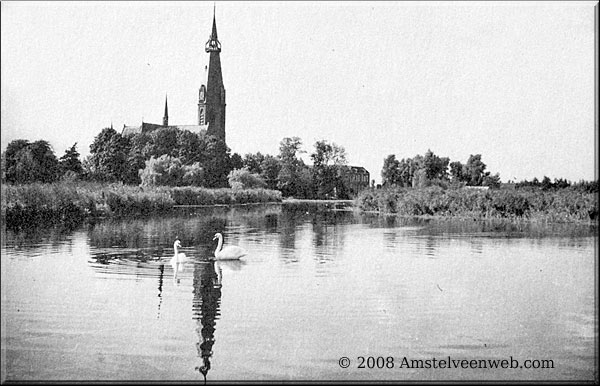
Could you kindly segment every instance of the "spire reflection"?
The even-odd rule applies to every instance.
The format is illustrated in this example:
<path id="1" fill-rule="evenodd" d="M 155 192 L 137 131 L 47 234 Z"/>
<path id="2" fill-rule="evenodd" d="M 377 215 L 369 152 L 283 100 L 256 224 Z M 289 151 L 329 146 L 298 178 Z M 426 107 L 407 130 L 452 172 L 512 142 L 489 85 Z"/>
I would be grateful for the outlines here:
<path id="1" fill-rule="evenodd" d="M 220 315 L 221 283 L 221 269 L 217 262 L 213 261 L 209 261 L 194 265 L 193 286 L 193 293 L 192 318 L 197 322 L 196 332 L 198 335 L 199 340 L 196 344 L 198 355 L 202 360 L 201 365 L 194 368 L 203 374 L 205 382 L 207 374 L 211 367 L 210 358 L 213 353 L 212 348 L 215 341 L 214 337 L 216 322 Z"/>

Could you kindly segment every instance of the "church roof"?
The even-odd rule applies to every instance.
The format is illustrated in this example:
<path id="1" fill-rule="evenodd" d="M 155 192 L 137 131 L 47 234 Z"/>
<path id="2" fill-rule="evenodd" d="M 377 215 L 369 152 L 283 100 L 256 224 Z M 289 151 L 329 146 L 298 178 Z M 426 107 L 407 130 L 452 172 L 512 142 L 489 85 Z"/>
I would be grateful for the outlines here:
<path id="1" fill-rule="evenodd" d="M 158 129 L 169 128 L 181 130 L 187 130 L 195 133 L 206 132 L 209 126 L 208 124 L 204 125 L 171 125 L 167 126 L 145 122 L 142 122 L 142 126 L 128 126 L 124 125 L 121 135 L 124 136 L 128 136 L 137 134 L 150 132 Z"/>
<path id="2" fill-rule="evenodd" d="M 187 130 L 196 133 L 202 132 L 202 131 L 206 132 L 208 129 L 208 124 L 204 125 L 184 125 L 168 126 L 170 127 L 174 127 L 180 130 Z"/>
<path id="3" fill-rule="evenodd" d="M 128 126 L 124 125 L 121 135 L 124 136 L 128 136 L 141 133 L 142 131 L 142 127 L 140 126 Z"/>

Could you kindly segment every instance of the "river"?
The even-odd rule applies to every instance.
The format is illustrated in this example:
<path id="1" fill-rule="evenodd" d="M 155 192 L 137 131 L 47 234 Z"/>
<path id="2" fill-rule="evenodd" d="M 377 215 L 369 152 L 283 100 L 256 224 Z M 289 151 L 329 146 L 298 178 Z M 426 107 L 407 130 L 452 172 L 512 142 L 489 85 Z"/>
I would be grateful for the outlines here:
<path id="1" fill-rule="evenodd" d="M 340 204 L 295 203 L 229 208 L 181 209 L 174 215 L 132 219 L 108 219 L 72 228 L 42 226 L 21 231 L 3 228 L 1 256 L 2 294 L 2 380 L 266 380 L 597 380 L 596 358 L 598 333 L 596 287 L 598 226 L 583 225 L 503 224 L 471 220 L 409 219 L 356 213 Z M 249 252 L 240 261 L 215 263 L 208 260 L 217 244 L 212 240 L 216 231 L 225 234 L 225 244 L 239 245 Z M 188 259 L 183 264 L 171 265 L 174 238 L 179 238 Z"/>

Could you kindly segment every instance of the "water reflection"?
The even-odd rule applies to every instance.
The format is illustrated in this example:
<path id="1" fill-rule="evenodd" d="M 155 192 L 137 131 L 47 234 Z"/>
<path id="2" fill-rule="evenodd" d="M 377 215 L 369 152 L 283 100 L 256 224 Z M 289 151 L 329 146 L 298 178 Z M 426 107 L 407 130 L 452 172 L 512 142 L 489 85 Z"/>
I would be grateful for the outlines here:
<path id="1" fill-rule="evenodd" d="M 160 312 L 163 298 L 162 297 L 163 284 L 164 278 L 163 280 L 164 274 L 164 264 L 160 264 L 159 266 L 158 287 L 158 297 L 159 301 L 158 306 L 157 319 L 161 318 L 160 317 Z"/>
<path id="2" fill-rule="evenodd" d="M 187 261 L 180 261 L 173 259 L 170 262 L 173 272 L 173 280 L 175 284 L 180 284 L 181 279 L 180 278 L 180 274 L 185 270 L 187 263 Z"/>
<path id="3" fill-rule="evenodd" d="M 343 353 L 351 355 L 357 341 L 371 350 L 394 352 L 473 355 L 480 343 L 503 350 L 498 354 L 545 352 L 590 374 L 592 340 L 598 337 L 593 310 L 594 301 L 591 251 L 597 243 L 597 227 L 566 224 L 539 224 L 421 219 L 360 214 L 331 206 L 328 211 L 318 204 L 282 205 L 259 208 L 216 208 L 141 219 L 106 220 L 70 233 L 58 228 L 36 230 L 31 233 L 3 229 L 3 279 L 11 280 L 3 307 L 8 324 L 9 370 L 19 380 L 32 374 L 49 379 L 61 372 L 72 380 L 91 369 L 98 378 L 107 379 L 116 374 L 125 378 L 177 379 L 196 380 L 210 372 L 211 378 L 252 379 L 258 375 L 277 379 L 305 374 L 316 368 L 315 376 L 358 378 L 367 373 L 339 372 L 338 364 L 327 362 Z M 246 261 L 208 262 L 215 247 L 212 236 L 220 231 L 254 252 Z M 182 265 L 170 265 L 175 237 L 179 237 L 190 260 Z M 124 356 L 149 365 L 140 370 L 122 365 Z M 55 371 L 31 358 L 31 353 L 48 358 L 45 364 L 65 364 Z M 247 302 L 248 296 L 263 296 L 269 289 L 269 302 Z M 270 347 L 257 356 L 251 350 L 258 345 Z M 100 354 L 108 360 L 100 366 L 92 363 Z M 221 304 L 222 285 L 226 285 L 226 303 Z M 227 361 L 214 361 L 214 349 Z M 263 334 L 266 319 L 273 334 Z M 390 377 L 391 372 L 378 372 L 375 376 Z M 565 375 L 569 370 L 556 369 L 554 374 Z M 215 347 L 218 320 L 220 342 Z M 313 334 L 315 324 L 320 327 L 318 337 Z M 165 356 L 175 358 L 165 365 Z M 512 376 L 495 372 L 492 376 Z"/>
<path id="4" fill-rule="evenodd" d="M 425 255 L 431 258 L 435 258 L 438 257 L 437 249 L 438 249 L 439 244 L 439 240 L 433 236 L 428 236 L 427 238 L 426 236 L 425 247 Z"/>
<path id="5" fill-rule="evenodd" d="M 201 360 L 201 364 L 195 368 L 198 371 L 203 375 L 205 382 L 208 373 L 211 368 L 210 359 L 213 353 L 214 337 L 216 322 L 220 315 L 221 284 L 222 272 L 219 263 L 212 261 L 210 262 L 195 264 L 194 268 L 193 283 L 193 296 L 192 313 L 197 325 L 196 330 L 199 339 L 196 345 L 197 351 L 197 355 Z"/>

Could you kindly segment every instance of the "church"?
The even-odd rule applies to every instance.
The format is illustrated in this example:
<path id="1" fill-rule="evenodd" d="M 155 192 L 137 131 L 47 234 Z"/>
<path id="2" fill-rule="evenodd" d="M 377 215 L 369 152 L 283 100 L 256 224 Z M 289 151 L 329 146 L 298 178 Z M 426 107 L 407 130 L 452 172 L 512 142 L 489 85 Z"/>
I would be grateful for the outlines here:
<path id="1" fill-rule="evenodd" d="M 165 108 L 162 124 L 142 122 L 140 126 L 130 126 L 124 125 L 122 132 L 122 136 L 129 136 L 137 134 L 150 132 L 158 129 L 171 128 L 199 133 L 204 131 L 207 135 L 211 135 L 225 142 L 226 138 L 225 133 L 225 109 L 226 105 L 225 92 L 222 76 L 220 56 L 221 48 L 221 44 L 218 39 L 215 14 L 213 17 L 213 22 L 211 35 L 205 46 L 205 51 L 210 54 L 207 75 L 204 80 L 206 84 L 202 84 L 199 90 L 198 111 L 198 117 L 197 124 L 187 125 L 169 125 L 168 102 L 165 98 Z"/>

